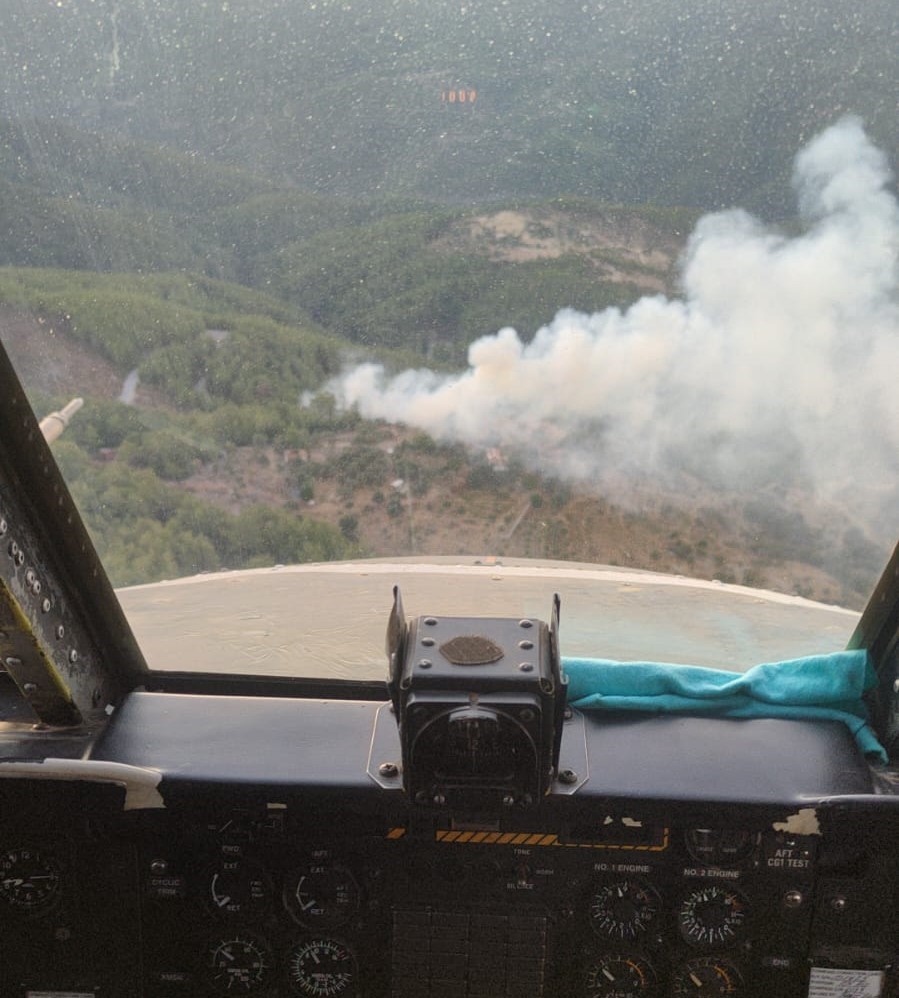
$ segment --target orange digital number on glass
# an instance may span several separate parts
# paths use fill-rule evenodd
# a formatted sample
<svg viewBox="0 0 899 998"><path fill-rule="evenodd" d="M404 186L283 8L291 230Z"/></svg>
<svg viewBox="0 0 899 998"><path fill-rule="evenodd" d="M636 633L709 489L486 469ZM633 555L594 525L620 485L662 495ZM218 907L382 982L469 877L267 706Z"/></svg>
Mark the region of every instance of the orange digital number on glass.
<svg viewBox="0 0 899 998"><path fill-rule="evenodd" d="M477 98L477 89L456 88L441 91L441 103L473 104Z"/></svg>

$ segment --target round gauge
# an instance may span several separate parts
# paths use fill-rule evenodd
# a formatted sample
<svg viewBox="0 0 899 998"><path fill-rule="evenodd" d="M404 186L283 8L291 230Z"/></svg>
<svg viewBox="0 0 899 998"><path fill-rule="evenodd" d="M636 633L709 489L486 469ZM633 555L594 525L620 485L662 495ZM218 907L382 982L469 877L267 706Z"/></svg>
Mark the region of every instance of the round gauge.
<svg viewBox="0 0 899 998"><path fill-rule="evenodd" d="M610 955L602 958L587 969L585 998L635 998L652 994L656 985L656 976L651 965L644 959L632 956Z"/></svg>
<svg viewBox="0 0 899 998"><path fill-rule="evenodd" d="M268 948L261 940L242 935L237 937L215 940L207 950L209 980L217 992L231 994L254 994L265 988L270 983L272 962Z"/></svg>
<svg viewBox="0 0 899 998"><path fill-rule="evenodd" d="M698 946L716 946L729 945L738 939L744 927L748 909L747 901L740 893L726 886L712 884L698 887L686 895L678 910L678 924L682 935L688 943Z"/></svg>
<svg viewBox="0 0 899 998"><path fill-rule="evenodd" d="M290 951L287 962L287 973L290 986L294 993L306 996L327 996L331 998L351 994L355 987L357 976L357 963L353 952L343 943L333 939L321 938L301 942Z"/></svg>
<svg viewBox="0 0 899 998"><path fill-rule="evenodd" d="M55 903L59 896L61 885L61 873L58 861L51 855L32 848L17 848L4 852L0 857L0 897L9 905L32 912L42 911Z"/></svg>
<svg viewBox="0 0 899 998"><path fill-rule="evenodd" d="M719 958L709 957L690 961L675 970L672 980L672 994L677 995L695 995L704 996L729 995L739 995L742 987L742 978L732 962Z"/></svg>
<svg viewBox="0 0 899 998"><path fill-rule="evenodd" d="M225 861L208 873L206 895L207 904L213 912L221 916L250 919L258 918L271 909L272 888L261 866L243 860Z"/></svg>
<svg viewBox="0 0 899 998"><path fill-rule="evenodd" d="M755 844L755 838L752 833L743 830L695 828L687 831L685 837L687 849L694 860L705 865L724 867L738 866L750 856Z"/></svg>
<svg viewBox="0 0 899 998"><path fill-rule="evenodd" d="M623 879L602 886L593 892L589 901L589 915L592 928L599 936L621 941L633 941L643 934L650 926L660 909L660 900L658 894L642 881L634 879Z"/></svg>
<svg viewBox="0 0 899 998"><path fill-rule="evenodd" d="M284 903L291 915L301 924L310 928L333 928L346 922L358 908L360 900L359 889L351 872L341 864L327 862L310 864L294 872L288 877L284 887L283 897Z"/></svg>

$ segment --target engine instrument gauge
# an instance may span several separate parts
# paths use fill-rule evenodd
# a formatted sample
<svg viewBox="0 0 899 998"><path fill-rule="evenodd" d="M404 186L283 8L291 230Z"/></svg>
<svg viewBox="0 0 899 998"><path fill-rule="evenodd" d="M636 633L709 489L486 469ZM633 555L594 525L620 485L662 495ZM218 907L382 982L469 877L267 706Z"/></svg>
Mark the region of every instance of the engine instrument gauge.
<svg viewBox="0 0 899 998"><path fill-rule="evenodd" d="M353 993L356 987L357 975L357 962L352 950L338 940L326 938L317 938L301 942L290 951L287 962L287 972L289 984L294 993L305 996L335 998Z"/></svg>
<svg viewBox="0 0 899 998"><path fill-rule="evenodd" d="M695 828L686 832L685 841L688 851L694 860L708 866L731 867L740 865L751 855L756 843L756 837L746 830Z"/></svg>
<svg viewBox="0 0 899 998"><path fill-rule="evenodd" d="M637 879L623 879L602 886L592 892L589 902L589 914L591 927L599 936L620 941L633 941L647 931L660 910L660 900L658 894L649 886Z"/></svg>
<svg viewBox="0 0 899 998"><path fill-rule="evenodd" d="M209 871L206 892L206 903L214 913L221 916L250 919L258 918L271 908L272 889L265 873L259 865L242 860L225 862Z"/></svg>
<svg viewBox="0 0 899 998"><path fill-rule="evenodd" d="M703 996L740 995L743 983L740 973L730 960L712 957L707 957L690 961L675 970L672 980L672 994L677 995L696 995Z"/></svg>
<svg viewBox="0 0 899 998"><path fill-rule="evenodd" d="M748 909L748 905L743 895L726 885L710 884L695 889L686 895L679 906L677 918L680 931L685 941L696 946L726 946L736 941L744 930Z"/></svg>
<svg viewBox="0 0 899 998"><path fill-rule="evenodd" d="M586 974L585 998L636 998L653 994L656 986L656 975L651 965L643 958L631 956L611 955L602 958L589 967Z"/></svg>
<svg viewBox="0 0 899 998"><path fill-rule="evenodd" d="M334 928L346 922L357 911L360 900L360 892L354 877L347 867L330 861L309 864L293 872L286 880L283 893L284 905L297 921L308 928Z"/></svg>
<svg viewBox="0 0 899 998"><path fill-rule="evenodd" d="M218 994L254 994L267 987L270 982L272 967L271 955L266 944L259 939L242 934L234 937L215 940L207 951L209 980Z"/></svg>
<svg viewBox="0 0 899 998"><path fill-rule="evenodd" d="M10 906L32 913L41 912L51 907L58 899L61 887L61 870L57 859L51 854L31 848L10 849L0 855L0 898Z"/></svg>

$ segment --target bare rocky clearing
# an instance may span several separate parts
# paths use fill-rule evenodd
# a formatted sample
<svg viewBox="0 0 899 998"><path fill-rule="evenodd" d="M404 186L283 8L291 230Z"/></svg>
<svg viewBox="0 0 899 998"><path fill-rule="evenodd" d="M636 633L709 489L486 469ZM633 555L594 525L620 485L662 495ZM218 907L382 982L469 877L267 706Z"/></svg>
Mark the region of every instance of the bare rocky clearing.
<svg viewBox="0 0 899 998"><path fill-rule="evenodd" d="M581 255L590 260L596 270L598 279L614 283L627 283L655 293L670 290L677 260L684 241L635 216L610 211L607 215L587 215L541 207L527 210L504 210L474 216L456 224L443 242L453 249L482 254L495 262L523 262L558 258L567 255Z"/></svg>

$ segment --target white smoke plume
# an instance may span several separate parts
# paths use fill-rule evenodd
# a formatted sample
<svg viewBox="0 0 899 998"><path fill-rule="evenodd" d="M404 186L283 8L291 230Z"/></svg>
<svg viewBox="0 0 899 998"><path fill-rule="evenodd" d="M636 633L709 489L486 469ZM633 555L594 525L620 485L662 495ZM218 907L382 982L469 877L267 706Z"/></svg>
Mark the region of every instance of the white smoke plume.
<svg viewBox="0 0 899 998"><path fill-rule="evenodd" d="M817 136L795 158L794 181L804 230L791 236L771 230L740 209L703 217L690 238L682 270L682 300L646 296L625 311L610 309L590 315L564 308L527 343L510 327L470 344L467 370L451 377L414 369L389 378L377 365L358 365L328 386L343 406L356 406L363 416L414 425L439 438L506 448L540 470L599 483L626 478L672 483L688 475L730 489L758 488L784 481L814 489L825 498L864 499L870 513L896 494L899 477L899 212L885 155L870 143L859 120L847 117ZM889 530L899 529L899 513L894 511Z"/></svg>

